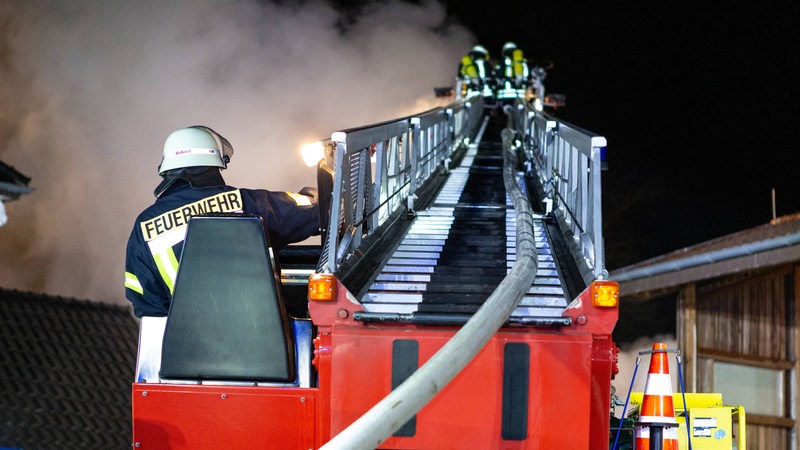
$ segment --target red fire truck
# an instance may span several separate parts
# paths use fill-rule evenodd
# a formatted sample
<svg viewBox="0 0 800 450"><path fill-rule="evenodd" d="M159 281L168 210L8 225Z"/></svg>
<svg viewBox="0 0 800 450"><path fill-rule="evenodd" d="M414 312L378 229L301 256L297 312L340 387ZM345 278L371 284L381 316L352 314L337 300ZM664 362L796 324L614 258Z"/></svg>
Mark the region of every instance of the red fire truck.
<svg viewBox="0 0 800 450"><path fill-rule="evenodd" d="M318 147L323 151L317 164L323 238L320 246L292 246L274 254L257 216L200 216L191 218L169 316L142 318L136 376L132 389L133 447L139 449L295 449L374 448L397 449L608 449L611 380L616 372L617 349L610 336L618 318L618 284L606 279L601 228L601 171L605 139L534 108L524 97L489 106L481 96L469 96L444 107L382 123L335 132Z"/></svg>

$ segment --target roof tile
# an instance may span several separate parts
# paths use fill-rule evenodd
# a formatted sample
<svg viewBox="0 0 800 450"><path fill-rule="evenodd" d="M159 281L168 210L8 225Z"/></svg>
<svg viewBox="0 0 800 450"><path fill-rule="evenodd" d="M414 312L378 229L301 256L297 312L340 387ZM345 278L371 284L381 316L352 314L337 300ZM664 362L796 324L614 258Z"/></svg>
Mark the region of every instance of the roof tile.
<svg viewBox="0 0 800 450"><path fill-rule="evenodd" d="M138 326L128 308L87 301L0 289L0 424L0 447L16 447L28 450L59 448L84 449L129 448L131 439L130 394L137 348Z"/></svg>

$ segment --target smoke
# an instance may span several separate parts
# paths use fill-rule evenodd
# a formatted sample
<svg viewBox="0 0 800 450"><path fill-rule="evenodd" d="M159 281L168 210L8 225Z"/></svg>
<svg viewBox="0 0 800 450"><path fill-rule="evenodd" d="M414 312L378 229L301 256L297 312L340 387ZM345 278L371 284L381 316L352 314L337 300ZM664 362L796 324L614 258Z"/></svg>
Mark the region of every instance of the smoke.
<svg viewBox="0 0 800 450"><path fill-rule="evenodd" d="M31 178L36 192L5 205L10 222L0 229L0 287L125 304L123 292L124 248L136 215L153 201L152 191L160 180L156 172L164 139L174 129L193 124L209 125L231 141L236 152L224 176L231 185L294 191L315 182L313 170L303 166L298 149L303 142L327 137L334 130L377 122L434 106L433 86L452 85L458 61L474 39L467 30L449 23L442 5L427 0L414 5L396 0L364 4L354 21L323 1L273 3L254 0L178 0L165 1L13 0L0 5L0 159Z"/></svg>

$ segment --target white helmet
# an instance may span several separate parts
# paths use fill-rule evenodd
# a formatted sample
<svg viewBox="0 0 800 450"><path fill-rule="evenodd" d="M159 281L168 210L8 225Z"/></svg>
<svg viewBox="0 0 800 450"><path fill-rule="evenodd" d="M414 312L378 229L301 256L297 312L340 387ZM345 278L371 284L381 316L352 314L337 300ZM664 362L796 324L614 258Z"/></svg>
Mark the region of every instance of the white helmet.
<svg viewBox="0 0 800 450"><path fill-rule="evenodd" d="M515 43L511 41L507 41L504 45L502 49L502 54L505 56L511 56L511 54L517 47Z"/></svg>
<svg viewBox="0 0 800 450"><path fill-rule="evenodd" d="M163 175L168 170L191 167L218 167L224 169L232 156L233 148L227 140L209 127L201 126L192 126L174 131L168 136L164 144L162 161L159 166L159 175Z"/></svg>
<svg viewBox="0 0 800 450"><path fill-rule="evenodd" d="M483 46L479 44L473 47L471 53L476 54L481 54L483 55L485 59L489 59L489 53L487 49Z"/></svg>

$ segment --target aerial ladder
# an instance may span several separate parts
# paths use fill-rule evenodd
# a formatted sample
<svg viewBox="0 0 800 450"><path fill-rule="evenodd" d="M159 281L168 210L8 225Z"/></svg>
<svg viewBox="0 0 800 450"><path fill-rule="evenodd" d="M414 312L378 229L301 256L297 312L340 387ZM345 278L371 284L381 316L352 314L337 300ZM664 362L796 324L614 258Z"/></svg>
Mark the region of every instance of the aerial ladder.
<svg viewBox="0 0 800 450"><path fill-rule="evenodd" d="M134 448L567 448L608 449L611 389L618 351L610 336L617 319L618 286L606 279L601 220L601 176L606 139L551 116L523 97L490 104L481 96L465 96L448 105L386 122L334 132L323 142L317 166L323 240L320 246L291 246L274 255L256 217L192 217L168 318L142 318L136 378L132 388ZM227 254L217 246L203 249L203 242L229 240L234 234L240 248ZM288 313L286 304L301 294L308 311Z"/></svg>

